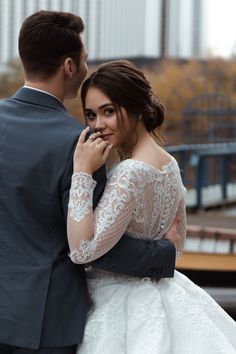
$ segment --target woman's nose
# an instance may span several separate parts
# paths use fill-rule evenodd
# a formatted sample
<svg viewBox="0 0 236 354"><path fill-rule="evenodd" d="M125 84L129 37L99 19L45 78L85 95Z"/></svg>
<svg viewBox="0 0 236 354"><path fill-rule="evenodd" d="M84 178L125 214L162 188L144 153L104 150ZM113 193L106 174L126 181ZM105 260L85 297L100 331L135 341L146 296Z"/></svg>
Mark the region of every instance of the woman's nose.
<svg viewBox="0 0 236 354"><path fill-rule="evenodd" d="M95 132L103 131L105 128L105 124L103 120L98 117L97 118L95 128Z"/></svg>

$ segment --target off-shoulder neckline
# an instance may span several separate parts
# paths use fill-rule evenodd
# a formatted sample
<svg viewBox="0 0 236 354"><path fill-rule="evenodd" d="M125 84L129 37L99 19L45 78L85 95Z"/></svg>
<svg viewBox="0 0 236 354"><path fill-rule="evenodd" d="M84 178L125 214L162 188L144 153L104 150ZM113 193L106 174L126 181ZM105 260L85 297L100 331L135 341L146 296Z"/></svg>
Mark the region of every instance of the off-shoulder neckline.
<svg viewBox="0 0 236 354"><path fill-rule="evenodd" d="M175 161L174 157L170 155L170 159L169 162L168 162L160 167L161 168L158 168L153 165L146 162L145 161L131 158L124 160L120 163L127 161L136 162L134 163L139 163L139 164L149 168L158 173L164 173L171 168L174 164L175 166Z"/></svg>

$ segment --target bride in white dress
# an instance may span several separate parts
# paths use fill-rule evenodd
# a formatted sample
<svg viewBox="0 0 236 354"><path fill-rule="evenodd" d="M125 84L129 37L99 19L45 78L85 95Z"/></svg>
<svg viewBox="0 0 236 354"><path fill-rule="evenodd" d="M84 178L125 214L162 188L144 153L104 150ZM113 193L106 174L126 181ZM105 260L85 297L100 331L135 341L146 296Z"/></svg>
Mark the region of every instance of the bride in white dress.
<svg viewBox="0 0 236 354"><path fill-rule="evenodd" d="M186 220L184 198L185 189L182 183L179 169L176 160L154 141L154 131L161 127L164 117L162 107L154 95L148 82L142 72L126 61L117 61L101 65L85 82L82 89L82 102L88 126L98 131L85 140L86 130L81 135L74 154L74 172L72 178L68 215L68 237L71 251L70 256L74 263L88 263L103 255L117 243L125 231L132 237L155 239L163 238L176 217L179 221L178 230L180 241L176 255L182 254L186 229ZM89 288L94 305L88 317L83 343L77 350L81 354L208 354L236 354L236 325L232 318L204 291L176 270L173 278L156 280L149 278L142 279L92 270L88 274ZM121 161L114 166L110 172L105 190L97 208L92 211L92 198L95 182L92 177L92 173L105 162L112 146L117 148Z"/></svg>

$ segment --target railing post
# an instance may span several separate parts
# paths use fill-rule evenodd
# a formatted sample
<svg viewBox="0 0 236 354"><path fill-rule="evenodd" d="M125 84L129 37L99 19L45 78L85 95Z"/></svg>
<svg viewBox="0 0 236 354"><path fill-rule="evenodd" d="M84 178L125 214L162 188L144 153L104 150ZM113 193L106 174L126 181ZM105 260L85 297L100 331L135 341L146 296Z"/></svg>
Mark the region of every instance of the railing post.
<svg viewBox="0 0 236 354"><path fill-rule="evenodd" d="M203 166L203 161L202 156L198 155L196 157L197 162L196 165L196 190L197 196L196 205L197 209L200 209L202 206L202 184Z"/></svg>
<svg viewBox="0 0 236 354"><path fill-rule="evenodd" d="M227 188L228 174L227 167L228 167L227 160L227 156L223 156L220 158L221 176L221 185L222 197L223 199L227 199Z"/></svg>

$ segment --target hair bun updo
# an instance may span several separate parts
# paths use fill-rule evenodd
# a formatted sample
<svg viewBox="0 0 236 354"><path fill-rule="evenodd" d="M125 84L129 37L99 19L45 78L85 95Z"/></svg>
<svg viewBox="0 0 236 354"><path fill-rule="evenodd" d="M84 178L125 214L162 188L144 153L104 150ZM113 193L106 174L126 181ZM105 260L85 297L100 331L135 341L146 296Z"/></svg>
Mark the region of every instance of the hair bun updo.
<svg viewBox="0 0 236 354"><path fill-rule="evenodd" d="M163 123L164 119L164 108L163 106L159 101L158 99L153 93L150 99L150 102L147 109L143 112L143 122L145 126L148 131L152 131L158 128L160 128Z"/></svg>

